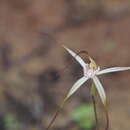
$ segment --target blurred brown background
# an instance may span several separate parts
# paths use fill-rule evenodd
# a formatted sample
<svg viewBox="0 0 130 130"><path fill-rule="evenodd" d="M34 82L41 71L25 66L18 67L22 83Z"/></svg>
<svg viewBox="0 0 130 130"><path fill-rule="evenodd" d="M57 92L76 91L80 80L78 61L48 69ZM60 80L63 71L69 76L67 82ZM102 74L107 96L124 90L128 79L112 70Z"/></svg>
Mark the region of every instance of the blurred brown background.
<svg viewBox="0 0 130 130"><path fill-rule="evenodd" d="M111 66L130 66L130 4L129 0L49 0L0 0L0 130L44 130L58 106L62 101L64 96L69 89L82 74L82 68L74 61L70 63L71 57L62 47L63 44L77 52L84 50L88 51L90 55L94 58L101 67L101 68ZM130 72L119 72L121 73L110 74L102 76L102 81L107 93L109 105L110 123L110 130L129 130L130 128L129 121L130 123L130 87L129 83L130 77ZM82 102L87 103L91 102L89 90L90 82L87 83L70 99L57 119L52 129L53 130L80 130L76 123L73 122L71 118L71 114ZM67 70L62 69L67 65L69 66ZM99 110L99 115L103 113Z"/></svg>

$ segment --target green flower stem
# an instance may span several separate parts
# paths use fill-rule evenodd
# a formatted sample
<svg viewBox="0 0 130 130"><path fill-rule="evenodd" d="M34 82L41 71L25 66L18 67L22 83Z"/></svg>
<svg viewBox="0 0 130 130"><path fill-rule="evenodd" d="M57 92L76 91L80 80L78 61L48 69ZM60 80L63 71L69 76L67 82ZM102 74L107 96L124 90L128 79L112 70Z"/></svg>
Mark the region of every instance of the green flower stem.
<svg viewBox="0 0 130 130"><path fill-rule="evenodd" d="M95 85L96 84L92 83L91 90L91 94L93 105L95 118L96 124L96 130L99 130L98 119L97 115L96 102L95 98L96 94L96 90Z"/></svg>
<svg viewBox="0 0 130 130"><path fill-rule="evenodd" d="M106 126L105 130L108 130L109 128L109 118L108 109L107 105L105 106L104 107L106 119Z"/></svg>
<svg viewBox="0 0 130 130"><path fill-rule="evenodd" d="M98 130L99 129L98 122L97 112L96 107L96 103L95 98L97 93L96 92L96 88L94 83L92 83L91 90L92 101L93 103L95 116L96 124L96 129ZM103 106L104 111L105 113L106 121L106 125L105 130L108 130L109 128L109 118L108 111L108 107L107 102L106 104L102 104Z"/></svg>
<svg viewBox="0 0 130 130"><path fill-rule="evenodd" d="M64 106L67 100L67 98L65 97L62 103L57 110L54 115L47 128L46 129L46 130L50 130L50 128L51 128L53 124L56 119L56 118Z"/></svg>
<svg viewBox="0 0 130 130"><path fill-rule="evenodd" d="M98 130L99 126L98 128L98 120L96 107L95 97L93 96L92 95L92 99L94 110L95 117L96 125L96 130Z"/></svg>

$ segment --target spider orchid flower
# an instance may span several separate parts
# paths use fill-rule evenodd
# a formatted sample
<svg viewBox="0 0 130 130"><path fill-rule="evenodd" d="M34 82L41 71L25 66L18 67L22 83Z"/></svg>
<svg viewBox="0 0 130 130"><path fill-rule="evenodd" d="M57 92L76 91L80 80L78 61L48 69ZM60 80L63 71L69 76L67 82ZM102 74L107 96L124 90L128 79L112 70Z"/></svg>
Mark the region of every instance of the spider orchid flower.
<svg viewBox="0 0 130 130"><path fill-rule="evenodd" d="M82 67L83 69L83 77L80 78L72 87L68 93L66 97L66 99L67 99L79 89L87 80L92 79L94 83L98 93L100 97L103 104L106 105L106 95L103 87L100 81L97 76L100 75L108 73L116 72L120 71L129 70L130 68L130 67L114 67L101 70L100 71L100 67L96 65L95 61L89 56L88 57L90 61L89 65L88 63L85 63L85 62L81 57L71 50L65 46L63 46L68 52L71 55L76 59L74 60L77 60Z"/></svg>

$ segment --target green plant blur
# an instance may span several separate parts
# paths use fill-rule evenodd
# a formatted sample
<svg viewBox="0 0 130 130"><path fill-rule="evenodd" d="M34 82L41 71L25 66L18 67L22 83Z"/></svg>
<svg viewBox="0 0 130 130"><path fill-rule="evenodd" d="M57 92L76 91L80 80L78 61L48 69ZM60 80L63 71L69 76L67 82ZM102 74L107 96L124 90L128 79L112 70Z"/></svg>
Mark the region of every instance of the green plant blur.
<svg viewBox="0 0 130 130"><path fill-rule="evenodd" d="M80 129L87 130L92 130L93 129L95 125L95 121L93 117L94 117L93 105L91 104L81 104L80 107L75 110L74 111L72 114L72 118L75 123L76 121L76 123Z"/></svg>
<svg viewBox="0 0 130 130"><path fill-rule="evenodd" d="M11 113L7 113L4 118L5 126L6 129L9 130L20 130L20 125L15 116Z"/></svg>

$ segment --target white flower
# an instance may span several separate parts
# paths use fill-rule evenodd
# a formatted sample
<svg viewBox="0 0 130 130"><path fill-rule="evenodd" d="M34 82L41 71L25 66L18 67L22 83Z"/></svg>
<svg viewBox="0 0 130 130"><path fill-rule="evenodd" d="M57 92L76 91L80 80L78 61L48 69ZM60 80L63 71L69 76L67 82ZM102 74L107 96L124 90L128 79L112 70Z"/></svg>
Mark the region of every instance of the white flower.
<svg viewBox="0 0 130 130"><path fill-rule="evenodd" d="M106 105L106 95L102 85L97 76L100 75L113 72L128 70L130 69L130 67L114 67L101 70L100 71L100 66L99 68L91 57L89 57L90 63L90 64L84 62L84 60L78 55L68 48L64 46L63 46L79 63L83 68L84 75L74 84L67 95L66 99L67 99L82 85L89 79L92 79L95 85L100 97L103 104Z"/></svg>

